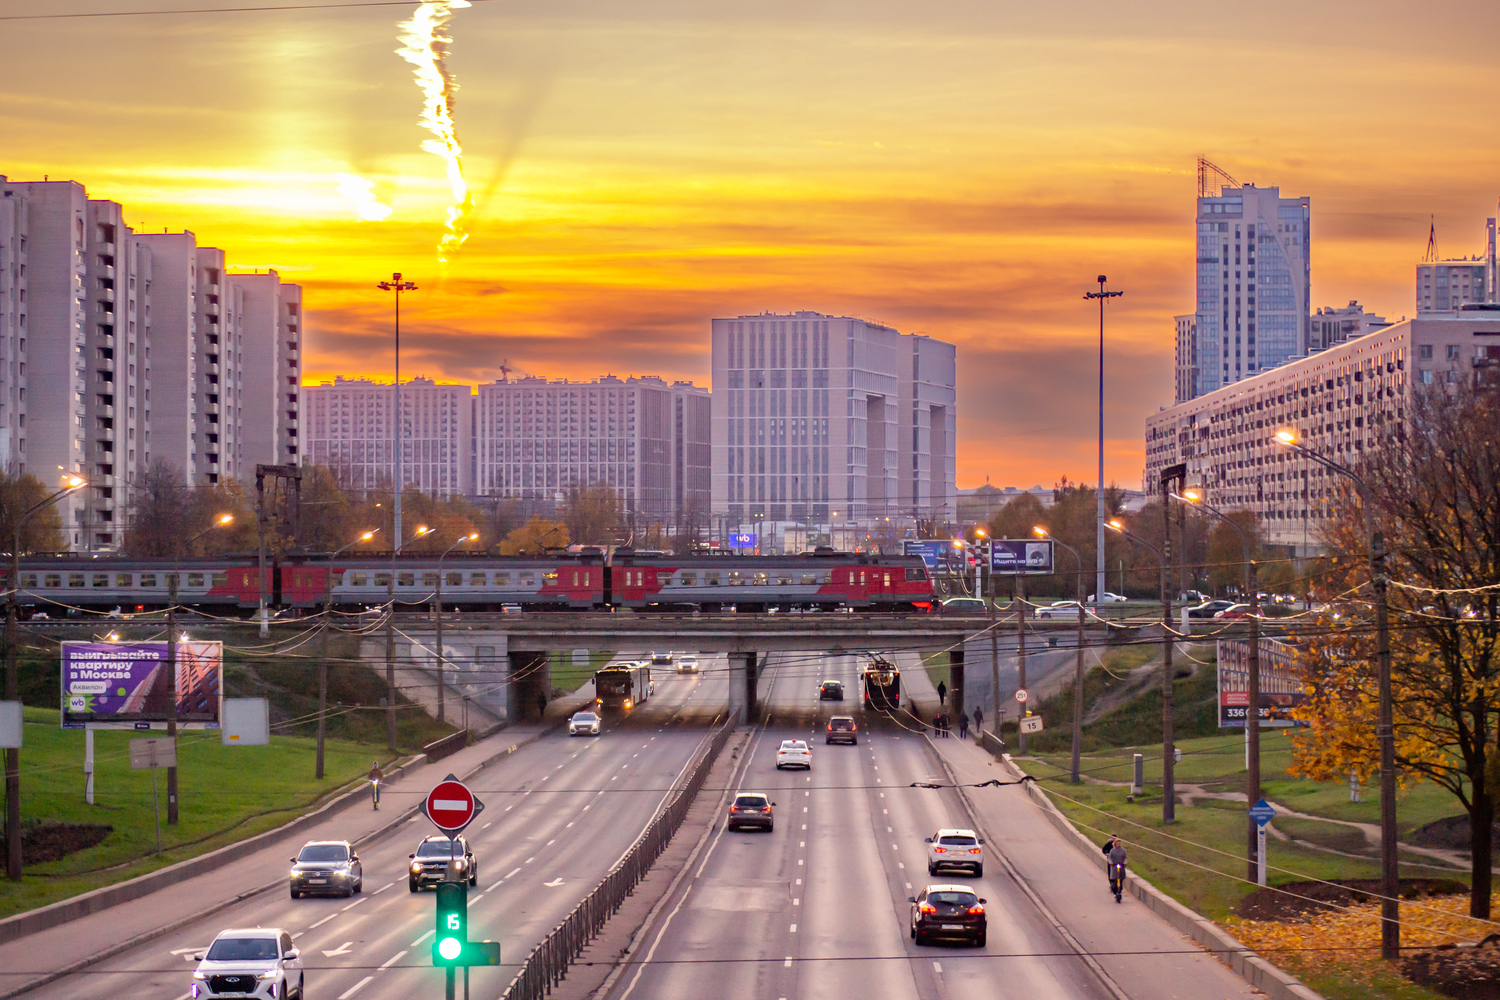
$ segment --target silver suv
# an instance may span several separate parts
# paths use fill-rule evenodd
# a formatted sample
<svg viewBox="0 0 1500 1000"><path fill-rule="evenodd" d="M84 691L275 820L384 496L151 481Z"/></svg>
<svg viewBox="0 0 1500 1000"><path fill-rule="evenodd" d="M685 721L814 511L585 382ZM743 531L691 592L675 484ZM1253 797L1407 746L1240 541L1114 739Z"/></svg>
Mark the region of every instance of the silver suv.
<svg viewBox="0 0 1500 1000"><path fill-rule="evenodd" d="M298 951L287 931L277 928L227 929L218 935L206 952L195 955L200 964L193 973L190 994L192 998L260 998L264 1000L304 1000L304 974Z"/></svg>
<svg viewBox="0 0 1500 1000"><path fill-rule="evenodd" d="M937 831L933 837L926 838L925 842L928 846L928 875L934 875L943 870L962 870L971 871L975 877L983 877L983 839L979 838L973 830L958 828L945 828Z"/></svg>

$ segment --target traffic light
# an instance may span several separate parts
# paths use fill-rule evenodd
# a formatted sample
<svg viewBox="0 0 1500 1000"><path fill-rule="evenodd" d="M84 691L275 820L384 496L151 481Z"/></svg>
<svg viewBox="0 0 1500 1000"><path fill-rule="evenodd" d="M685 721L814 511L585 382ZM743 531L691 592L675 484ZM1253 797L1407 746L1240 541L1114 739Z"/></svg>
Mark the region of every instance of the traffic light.
<svg viewBox="0 0 1500 1000"><path fill-rule="evenodd" d="M445 882L436 884L436 935L432 945L432 961L435 966L448 967L498 965L500 960L499 942L489 941L469 941L467 931L467 884L463 882Z"/></svg>

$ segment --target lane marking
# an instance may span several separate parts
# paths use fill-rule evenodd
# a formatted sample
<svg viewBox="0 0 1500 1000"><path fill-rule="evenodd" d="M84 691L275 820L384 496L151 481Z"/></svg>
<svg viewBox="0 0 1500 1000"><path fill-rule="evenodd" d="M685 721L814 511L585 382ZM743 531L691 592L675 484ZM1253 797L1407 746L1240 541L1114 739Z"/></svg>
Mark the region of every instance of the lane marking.
<svg viewBox="0 0 1500 1000"><path fill-rule="evenodd" d="M490 827L494 821L490 821L483 825L481 829L486 829Z"/></svg>
<svg viewBox="0 0 1500 1000"><path fill-rule="evenodd" d="M807 828L807 824L802 824L801 828L804 832Z"/></svg>
<svg viewBox="0 0 1500 1000"><path fill-rule="evenodd" d="M518 866L504 876L502 880L509 879L522 870L522 868Z"/></svg>
<svg viewBox="0 0 1500 1000"><path fill-rule="evenodd" d="M797 933L797 924L790 924L790 933Z"/></svg>
<svg viewBox="0 0 1500 1000"><path fill-rule="evenodd" d="M423 943L426 939L435 935L435 929L427 931L411 943L410 947L416 947Z"/></svg>
<svg viewBox="0 0 1500 1000"><path fill-rule="evenodd" d="M393 882L387 884L378 889L370 895L377 895L393 887L397 883L393 881Z"/></svg>
<svg viewBox="0 0 1500 1000"><path fill-rule="evenodd" d="M528 857L524 863L522 864L530 864L533 860L534 862L534 856L532 857Z"/></svg>
<svg viewBox="0 0 1500 1000"><path fill-rule="evenodd" d="M906 882L905 887L909 890L912 888L912 884L910 882Z"/></svg>
<svg viewBox="0 0 1500 1000"><path fill-rule="evenodd" d="M570 821L570 822L566 824L565 828L570 828L574 825L574 821Z"/></svg>
<svg viewBox="0 0 1500 1000"><path fill-rule="evenodd" d="M939 961L933 961L934 971L941 976L942 972L942 967Z"/></svg>
<svg viewBox="0 0 1500 1000"><path fill-rule="evenodd" d="M793 906L800 906L800 898L794 897L793 902Z"/></svg>
<svg viewBox="0 0 1500 1000"><path fill-rule="evenodd" d="M804 864L804 860L799 858L797 862L798 866L802 866Z"/></svg>
<svg viewBox="0 0 1500 1000"><path fill-rule="evenodd" d="M803 879L800 878L796 879L795 884L799 886L802 885L802 880Z"/></svg>
<svg viewBox="0 0 1500 1000"><path fill-rule="evenodd" d="M361 897L361 898L341 908L341 912L346 911L366 901L368 897Z"/></svg>
<svg viewBox="0 0 1500 1000"><path fill-rule="evenodd" d="M554 839L550 839L544 846L552 846L555 842L555 837Z"/></svg>
<svg viewBox="0 0 1500 1000"><path fill-rule="evenodd" d="M370 975L361 980L348 990L339 996L338 1000L347 1000L367 984L373 980L374 976Z"/></svg>
<svg viewBox="0 0 1500 1000"><path fill-rule="evenodd" d="M340 914L337 913L333 913L309 926L308 930L315 929L325 923L334 919Z"/></svg>
<svg viewBox="0 0 1500 1000"><path fill-rule="evenodd" d="M395 955L380 966L379 967L380 970L385 970L398 961L408 953L407 950L402 950Z"/></svg>
<svg viewBox="0 0 1500 1000"><path fill-rule="evenodd" d="M346 941L336 949L332 950L323 950L324 957L335 957L350 954L351 950L352 941Z"/></svg>
<svg viewBox="0 0 1500 1000"><path fill-rule="evenodd" d="M904 869L905 867L904 863L898 862L898 868L900 869Z"/></svg>
<svg viewBox="0 0 1500 1000"><path fill-rule="evenodd" d="M792 956L786 956L784 962L784 967L789 969L792 965Z"/></svg>
<svg viewBox="0 0 1500 1000"><path fill-rule="evenodd" d="M561 878L557 878L552 881L543 883L544 886L549 887L557 887L563 884L564 880Z"/></svg>
<svg viewBox="0 0 1500 1000"><path fill-rule="evenodd" d="M805 848L805 841L799 841L799 848Z"/></svg>

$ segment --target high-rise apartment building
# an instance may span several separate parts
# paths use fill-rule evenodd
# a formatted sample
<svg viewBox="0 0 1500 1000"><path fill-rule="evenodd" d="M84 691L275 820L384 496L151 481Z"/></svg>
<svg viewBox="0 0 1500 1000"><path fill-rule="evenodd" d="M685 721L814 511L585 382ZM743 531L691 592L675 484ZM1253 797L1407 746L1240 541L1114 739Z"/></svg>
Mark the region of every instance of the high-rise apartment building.
<svg viewBox="0 0 1500 1000"><path fill-rule="evenodd" d="M1224 185L1218 194L1201 196L1197 199L1197 304L1193 362L1196 366L1196 384L1192 396L1202 395L1307 353L1310 285L1310 198L1282 198L1278 188L1261 188L1248 184L1237 187ZM1186 367L1179 351L1179 369Z"/></svg>
<svg viewBox="0 0 1500 1000"><path fill-rule="evenodd" d="M305 387L306 404L301 411L307 414L306 453L312 463L331 467L347 487L358 490L389 489L396 480L394 434L395 393L392 384L339 377L334 382ZM466 496L473 488L473 391L468 385L442 384L420 377L401 383L401 407L404 425L402 482L435 497Z"/></svg>
<svg viewBox="0 0 1500 1000"><path fill-rule="evenodd" d="M712 513L738 523L759 517L776 521L833 520L835 510L846 519L956 517L956 358L954 346L858 319L801 311L795 313L750 315L712 320Z"/></svg>
<svg viewBox="0 0 1500 1000"><path fill-rule="evenodd" d="M240 468L235 474L244 479L254 474L254 464L302 464L305 452L300 424L303 408L301 400L301 347L305 336L300 285L283 282L275 270L229 276L229 286L235 290L240 304L241 349L224 357L236 370L207 373L209 385L221 384L226 392L220 405L232 409L239 420Z"/></svg>
<svg viewBox="0 0 1500 1000"><path fill-rule="evenodd" d="M1197 314L1185 314L1173 317L1176 332L1175 349L1175 402L1182 402L1193 397L1196 393L1198 381L1197 348L1196 342Z"/></svg>
<svg viewBox="0 0 1500 1000"><path fill-rule="evenodd" d="M1456 310L1467 304L1500 302L1500 263L1497 259L1497 219L1493 217L1486 219L1486 244L1482 254L1451 259L1436 259L1435 248L1429 243L1429 259L1416 264L1416 306L1418 314Z"/></svg>
<svg viewBox="0 0 1500 1000"><path fill-rule="evenodd" d="M587 382L524 378L479 385L475 421L476 459L475 492L481 496L554 500L574 486L608 485L619 494L628 513L648 521L676 526L707 517L710 492L711 441L710 428L711 403L708 391L689 382L668 382L653 376L622 378L606 376Z"/></svg>
<svg viewBox="0 0 1500 1000"><path fill-rule="evenodd" d="M1355 300L1351 300L1348 306L1343 308L1321 307L1309 319L1308 353L1315 353L1386 327L1393 325L1382 317L1369 313Z"/></svg>

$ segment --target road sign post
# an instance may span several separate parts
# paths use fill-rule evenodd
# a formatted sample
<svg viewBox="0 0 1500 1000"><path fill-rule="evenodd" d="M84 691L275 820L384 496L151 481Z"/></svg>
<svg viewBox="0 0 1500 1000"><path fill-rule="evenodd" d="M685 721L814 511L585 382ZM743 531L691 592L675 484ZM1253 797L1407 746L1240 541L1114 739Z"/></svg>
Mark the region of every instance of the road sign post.
<svg viewBox="0 0 1500 1000"><path fill-rule="evenodd" d="M431 790L420 805L420 811L442 832L452 838L464 830L484 808L483 803L455 776L451 774Z"/></svg>
<svg viewBox="0 0 1500 1000"><path fill-rule="evenodd" d="M153 786L153 801L155 817L156 851L158 857L161 853L159 793L156 771L162 767L176 768L175 738L142 738L129 740L130 765L132 769L144 769L149 768L152 772Z"/></svg>
<svg viewBox="0 0 1500 1000"><path fill-rule="evenodd" d="M1276 816L1275 809L1262 797L1248 811L1249 817L1257 823L1257 844L1256 853L1258 885L1265 886L1267 866L1266 851L1266 839L1267 824Z"/></svg>
<svg viewBox="0 0 1500 1000"><path fill-rule="evenodd" d="M433 965L446 968L447 998L453 1000L456 984L455 970L459 967L465 967L465 985L467 994L467 967L475 965L498 965L500 960L499 941L469 941L467 921L467 876L459 872L457 837L483 811L484 805L463 783L451 773L429 792L420 805L420 812L450 839L450 855L445 880L436 886L436 925L431 954Z"/></svg>
<svg viewBox="0 0 1500 1000"><path fill-rule="evenodd" d="M1043 731L1043 720L1041 716L1032 716L1028 715L1021 718L1019 722L1020 733L1033 734Z"/></svg>

